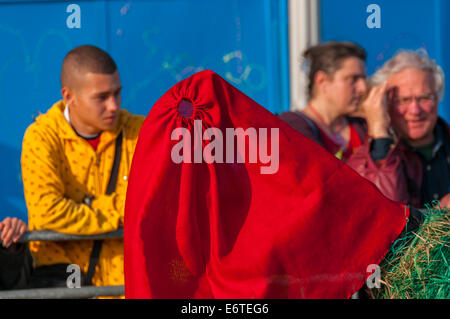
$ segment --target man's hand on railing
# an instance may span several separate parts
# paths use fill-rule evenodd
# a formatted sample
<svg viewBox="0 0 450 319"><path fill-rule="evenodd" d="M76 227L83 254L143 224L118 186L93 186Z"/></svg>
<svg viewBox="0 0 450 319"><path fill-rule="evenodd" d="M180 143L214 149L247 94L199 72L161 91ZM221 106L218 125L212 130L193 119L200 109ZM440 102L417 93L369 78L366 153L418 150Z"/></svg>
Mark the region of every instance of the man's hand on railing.
<svg viewBox="0 0 450 319"><path fill-rule="evenodd" d="M1 222L0 223L0 242L2 242L4 247L10 247L11 244L16 243L26 243L32 241L62 241L85 240L115 239L123 239L123 228L118 228L117 230L105 233L90 235L80 235L66 234L50 230L28 231L25 223L22 220L10 221L17 218L8 218Z"/></svg>
<svg viewBox="0 0 450 319"><path fill-rule="evenodd" d="M0 222L0 239L4 247L9 248L13 243L17 243L21 236L27 231L27 227L26 223L16 217L12 218L8 217Z"/></svg>
<svg viewBox="0 0 450 319"><path fill-rule="evenodd" d="M123 239L123 227L110 232L91 235L83 235L65 234L49 230L27 231L27 224L17 218L6 217L0 224L0 241L4 247L9 249L5 251L14 251L21 248L26 248L26 243L33 241L61 241L84 240L115 239ZM0 291L0 299L9 298L15 299L40 298L96 298L100 296L124 296L124 285L118 286L84 286L78 289L62 288L56 288L20 289L16 290ZM3 254L8 258L16 254ZM0 260L0 267L9 263L3 263ZM0 274L4 274L2 269L0 269ZM0 245L0 252L4 252L3 251Z"/></svg>

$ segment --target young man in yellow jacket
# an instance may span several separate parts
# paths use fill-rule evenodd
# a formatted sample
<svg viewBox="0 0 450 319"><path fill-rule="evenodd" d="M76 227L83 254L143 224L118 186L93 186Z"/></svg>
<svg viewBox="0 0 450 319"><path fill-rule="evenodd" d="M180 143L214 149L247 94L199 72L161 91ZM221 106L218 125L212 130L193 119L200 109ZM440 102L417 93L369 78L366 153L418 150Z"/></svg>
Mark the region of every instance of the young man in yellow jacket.
<svg viewBox="0 0 450 319"><path fill-rule="evenodd" d="M74 49L67 54L62 65L61 80L63 100L56 103L44 114L39 116L34 123L29 126L24 135L21 162L25 197L29 215L29 230L51 230L66 234L89 235L111 232L123 226L128 173L138 136L145 117L131 114L121 108L121 83L116 65L111 57L104 51L94 46L84 45ZM29 243L37 270L61 265L74 264L78 265L84 274L88 271L93 244L89 239L80 241L36 242ZM110 239L102 241L97 266L91 281L95 286L124 285L123 256L123 239ZM116 172L116 186L112 192L107 190L111 177L112 171ZM118 169L113 169L113 162L119 164ZM116 148L121 150L120 155L116 155ZM49 281L47 285L54 285Z"/></svg>

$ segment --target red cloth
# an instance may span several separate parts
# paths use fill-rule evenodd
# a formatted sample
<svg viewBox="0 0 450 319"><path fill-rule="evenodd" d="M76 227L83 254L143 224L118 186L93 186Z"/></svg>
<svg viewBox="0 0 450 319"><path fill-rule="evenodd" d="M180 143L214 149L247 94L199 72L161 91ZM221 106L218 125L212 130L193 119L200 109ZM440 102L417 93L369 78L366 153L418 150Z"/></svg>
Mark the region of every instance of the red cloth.
<svg viewBox="0 0 450 319"><path fill-rule="evenodd" d="M124 239L125 269L125 293L127 298L348 298L365 283L368 265L379 263L405 225L409 212L403 205L386 199L373 185L315 143L305 137L211 71L202 71L178 83L158 100L149 113L141 130L132 163L126 201ZM262 163L174 163L171 158L172 147L179 141L171 141L172 130L179 127L187 127L192 134L194 119L201 119L204 127L215 127L225 132L226 128L279 128L279 171L274 174L261 174ZM184 99L192 101L195 110L190 118L184 118L177 111L177 104Z"/></svg>
<svg viewBox="0 0 450 319"><path fill-rule="evenodd" d="M85 138L86 141L92 146L95 151L96 151L100 141L100 138L101 134L99 134L96 138L90 139Z"/></svg>
<svg viewBox="0 0 450 319"><path fill-rule="evenodd" d="M350 141L348 148L348 153L343 155L347 157L348 157L355 152L357 148L363 144L363 142L361 139L360 135L359 135L357 130L354 125L350 125L351 134Z"/></svg>

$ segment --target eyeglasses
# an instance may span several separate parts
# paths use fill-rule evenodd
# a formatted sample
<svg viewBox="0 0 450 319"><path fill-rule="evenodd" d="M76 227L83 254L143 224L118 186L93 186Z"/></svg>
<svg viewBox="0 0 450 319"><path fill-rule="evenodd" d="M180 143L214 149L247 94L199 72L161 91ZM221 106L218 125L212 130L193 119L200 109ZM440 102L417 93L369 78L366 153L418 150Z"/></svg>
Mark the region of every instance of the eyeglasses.
<svg viewBox="0 0 450 319"><path fill-rule="evenodd" d="M417 96L397 97L392 99L393 104L395 105L400 112L406 111L406 110L413 100L417 102L419 106L425 110L425 111L429 111L434 105L437 99L436 94L434 93L429 93L431 94L426 94L421 96Z"/></svg>

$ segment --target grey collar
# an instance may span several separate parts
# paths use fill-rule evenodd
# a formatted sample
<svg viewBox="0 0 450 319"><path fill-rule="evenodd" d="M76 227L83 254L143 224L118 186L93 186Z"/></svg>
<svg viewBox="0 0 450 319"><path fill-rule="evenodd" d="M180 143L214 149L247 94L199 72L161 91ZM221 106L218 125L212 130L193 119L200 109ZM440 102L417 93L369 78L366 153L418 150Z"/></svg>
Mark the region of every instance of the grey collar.
<svg viewBox="0 0 450 319"><path fill-rule="evenodd" d="M63 113L65 118L66 118L67 122L69 123L76 133L76 134L85 139L94 139L100 135L101 133L89 135L80 134L71 124L70 120L69 109L69 105L67 104L65 108Z"/></svg>

